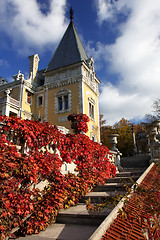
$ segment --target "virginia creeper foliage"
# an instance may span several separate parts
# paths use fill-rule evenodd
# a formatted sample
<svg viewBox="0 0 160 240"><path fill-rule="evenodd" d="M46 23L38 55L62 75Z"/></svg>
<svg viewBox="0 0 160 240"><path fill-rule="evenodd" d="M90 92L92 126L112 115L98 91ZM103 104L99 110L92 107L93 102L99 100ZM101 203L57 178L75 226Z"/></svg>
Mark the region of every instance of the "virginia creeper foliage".
<svg viewBox="0 0 160 240"><path fill-rule="evenodd" d="M80 134L81 132L86 133L88 130L87 122L89 122L89 117L85 114L79 113L81 114L72 114L68 116L68 120L71 121L71 127L73 130L75 134Z"/></svg>
<svg viewBox="0 0 160 240"><path fill-rule="evenodd" d="M107 156L109 152L108 148L90 140L86 135L82 134L71 135L71 134L63 135L57 128L45 122L41 123L37 121L23 120L19 118L0 116L0 180L0 235L1 239L5 239L5 237L10 235L11 230L16 227L21 226L19 231L24 234L28 234L37 233L46 228L49 224L54 222L58 211L62 208L66 208L77 203L80 197L84 196L96 184L103 183L105 179L115 175L116 171L115 166L111 164ZM72 163L73 161L76 165L77 175L71 173L64 175L61 172L62 163ZM47 180L47 183L43 189L38 188L39 184ZM86 116L80 115L81 120L86 123L88 120Z"/></svg>

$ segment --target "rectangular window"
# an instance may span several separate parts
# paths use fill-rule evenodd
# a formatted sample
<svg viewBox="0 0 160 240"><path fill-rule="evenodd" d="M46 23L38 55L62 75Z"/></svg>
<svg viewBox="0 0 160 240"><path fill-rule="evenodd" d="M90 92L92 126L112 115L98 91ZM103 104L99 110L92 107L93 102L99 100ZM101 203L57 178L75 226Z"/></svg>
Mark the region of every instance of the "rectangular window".
<svg viewBox="0 0 160 240"><path fill-rule="evenodd" d="M89 117L93 119L94 119L94 106L90 101L89 103Z"/></svg>
<svg viewBox="0 0 160 240"><path fill-rule="evenodd" d="M64 109L67 110L68 108L68 95L65 95L64 98Z"/></svg>
<svg viewBox="0 0 160 240"><path fill-rule="evenodd" d="M60 113L67 112L71 109L71 103L70 99L71 93L70 93L71 91L70 90L62 89L56 93L55 96L55 105L56 109L55 110L56 114Z"/></svg>
<svg viewBox="0 0 160 240"><path fill-rule="evenodd" d="M37 100L37 105L39 106L43 105L43 96L39 96Z"/></svg>
<svg viewBox="0 0 160 240"><path fill-rule="evenodd" d="M58 111L61 111L63 108L62 101L62 97L58 97Z"/></svg>
<svg viewBox="0 0 160 240"><path fill-rule="evenodd" d="M26 91L27 97L26 101L27 101L28 104L31 104L31 100L32 94L28 91Z"/></svg>

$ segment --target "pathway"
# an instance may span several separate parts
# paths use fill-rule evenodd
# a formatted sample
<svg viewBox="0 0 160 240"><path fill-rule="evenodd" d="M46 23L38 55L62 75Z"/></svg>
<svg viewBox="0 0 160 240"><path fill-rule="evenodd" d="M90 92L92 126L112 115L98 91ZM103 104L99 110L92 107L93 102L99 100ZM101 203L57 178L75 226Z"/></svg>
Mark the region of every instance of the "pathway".
<svg viewBox="0 0 160 240"><path fill-rule="evenodd" d="M115 178L109 179L107 180L105 185L95 187L93 192L91 192L84 197L77 206L74 206L66 210L62 209L57 216L57 220L55 224L51 224L46 230L41 232L38 234L24 237L20 237L19 240L78 240L88 240L93 233L95 232L98 227L104 220L114 208L114 206L111 207L102 212L91 212L86 209L85 201L90 197L92 202L97 203L106 198L110 198L111 196L115 196L119 193L125 196L125 190L123 186L122 180L128 183L132 182L130 181L131 176L133 180L137 180L144 171L144 169L140 169L138 170L130 170L126 172L117 173Z"/></svg>

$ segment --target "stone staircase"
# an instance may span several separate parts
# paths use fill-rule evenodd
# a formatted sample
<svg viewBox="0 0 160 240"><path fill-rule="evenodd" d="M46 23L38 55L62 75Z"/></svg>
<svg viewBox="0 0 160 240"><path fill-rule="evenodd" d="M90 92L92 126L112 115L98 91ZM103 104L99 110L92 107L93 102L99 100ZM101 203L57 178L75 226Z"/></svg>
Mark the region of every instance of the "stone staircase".
<svg viewBox="0 0 160 240"><path fill-rule="evenodd" d="M86 201L89 197L92 203L99 203L107 198L108 199L114 197L118 194L125 195L126 191L123 185L127 183L127 185L133 185L132 180L136 181L141 175L145 169L131 169L133 170L128 170L124 172L117 173L115 178L108 179L104 185L96 186L93 191L88 194L80 200L79 204L68 209L62 209L59 213L57 217L56 223L49 226L46 230L39 233L35 235L25 237L21 237L18 239L33 240L31 239L40 240L50 240L48 239L57 240L88 240L90 237L109 214L113 210L114 206L112 205L104 210L100 212L96 211L97 212L86 210Z"/></svg>

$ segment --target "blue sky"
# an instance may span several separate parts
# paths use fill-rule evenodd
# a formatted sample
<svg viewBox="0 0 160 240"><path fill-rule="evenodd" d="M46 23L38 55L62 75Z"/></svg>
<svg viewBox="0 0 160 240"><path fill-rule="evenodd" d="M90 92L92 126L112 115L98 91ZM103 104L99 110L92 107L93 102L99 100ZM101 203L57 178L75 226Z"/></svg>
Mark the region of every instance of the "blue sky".
<svg viewBox="0 0 160 240"><path fill-rule="evenodd" d="M74 12L74 17L73 21L89 57L94 57L96 73L101 82L100 87L100 113L102 113L108 124L113 124L121 119L122 117L136 121L141 120L145 114L151 112L153 101L160 97L160 84L160 0L117 0L111 4L109 0L4 0L0 0L0 75L9 81L12 81L12 77L20 70L27 78L29 70L29 63L28 56L38 53L40 57L39 69L46 68L51 58L69 23L69 12L71 5Z"/></svg>

